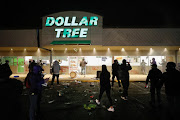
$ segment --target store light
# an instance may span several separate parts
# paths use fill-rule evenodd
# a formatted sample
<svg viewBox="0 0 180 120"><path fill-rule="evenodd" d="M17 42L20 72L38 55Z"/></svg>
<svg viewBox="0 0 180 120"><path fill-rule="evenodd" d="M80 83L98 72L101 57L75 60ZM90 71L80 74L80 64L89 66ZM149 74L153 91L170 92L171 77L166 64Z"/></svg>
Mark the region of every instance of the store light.
<svg viewBox="0 0 180 120"><path fill-rule="evenodd" d="M164 48L164 51L167 51L167 48Z"/></svg>
<svg viewBox="0 0 180 120"><path fill-rule="evenodd" d="M93 50L96 50L96 48L93 48Z"/></svg>
<svg viewBox="0 0 180 120"><path fill-rule="evenodd" d="M50 49L53 51L53 48Z"/></svg>
<svg viewBox="0 0 180 120"><path fill-rule="evenodd" d="M79 52L80 51L83 49L79 48Z"/></svg>
<svg viewBox="0 0 180 120"><path fill-rule="evenodd" d="M26 48L24 48L24 51L26 51Z"/></svg>
<svg viewBox="0 0 180 120"><path fill-rule="evenodd" d="M111 48L108 48L108 52L110 49Z"/></svg>
<svg viewBox="0 0 180 120"><path fill-rule="evenodd" d="M12 51L13 51L12 47L11 50Z"/></svg>
<svg viewBox="0 0 180 120"><path fill-rule="evenodd" d="M180 52L180 47L179 50Z"/></svg>
<svg viewBox="0 0 180 120"><path fill-rule="evenodd" d="M136 47L136 51L139 51L138 47L137 49Z"/></svg>
<svg viewBox="0 0 180 120"><path fill-rule="evenodd" d="M124 47L123 49L122 47L121 51L125 51Z"/></svg>
<svg viewBox="0 0 180 120"><path fill-rule="evenodd" d="M67 48L65 48L65 51L67 51Z"/></svg>
<svg viewBox="0 0 180 120"><path fill-rule="evenodd" d="M150 52L151 51L154 49L150 48Z"/></svg>

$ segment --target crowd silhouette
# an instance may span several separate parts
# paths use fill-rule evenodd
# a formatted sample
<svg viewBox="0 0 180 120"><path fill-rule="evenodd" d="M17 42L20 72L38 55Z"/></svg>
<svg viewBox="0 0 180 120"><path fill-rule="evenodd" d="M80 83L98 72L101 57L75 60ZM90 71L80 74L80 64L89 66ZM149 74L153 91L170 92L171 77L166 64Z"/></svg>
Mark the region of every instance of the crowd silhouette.
<svg viewBox="0 0 180 120"><path fill-rule="evenodd" d="M172 119L178 119L179 112L180 106L180 94L179 90L180 80L179 81L180 76L180 72L176 68L176 64L173 62L168 62L166 66L166 71L162 73L157 67L155 59L153 59L151 63L151 68L149 71L145 84L146 89L149 85L151 94L150 104L152 108L156 106L155 96L157 95L157 103L158 107L162 107L161 93L161 89L164 84L165 88L165 92L167 99L169 110L169 114ZM109 101L110 107L106 110L113 112L115 111L111 97L111 87L113 90L114 84L114 80L116 76L119 88L122 92L121 99L127 101L128 99L129 77L129 72L132 68L129 62L123 59L120 65L116 59L112 65L112 85L110 79L110 73L107 69L106 65L102 65L102 71L100 75L100 87L99 98L95 102L99 105L103 94L105 91ZM3 115L6 116L3 118L11 119L12 116L8 116L8 114L13 114L14 116L18 116L20 110L18 107L19 100L22 93L23 87L23 83L16 79L11 79L10 76L12 72L9 66L9 62L7 59L5 64L0 64L0 88L6 90L6 92L2 94L3 98L1 103L5 103L9 104L8 107L4 104L2 104L6 106L3 107L4 111ZM42 73L43 70L42 65L37 64L34 60L29 62L29 72L25 79L24 84L29 90L29 99L30 103L29 112L29 119L34 120L39 117L40 111L40 105L42 93L42 84L48 82L49 79L44 79ZM58 61L55 61L53 65L53 79L51 83L52 86L56 75L57 79L57 84L59 84L59 75L60 67ZM13 102L8 99L10 94L13 98ZM9 95L8 91L12 91ZM122 83L122 88L120 87ZM150 81L150 86L149 84ZM20 119L22 118L17 118Z"/></svg>

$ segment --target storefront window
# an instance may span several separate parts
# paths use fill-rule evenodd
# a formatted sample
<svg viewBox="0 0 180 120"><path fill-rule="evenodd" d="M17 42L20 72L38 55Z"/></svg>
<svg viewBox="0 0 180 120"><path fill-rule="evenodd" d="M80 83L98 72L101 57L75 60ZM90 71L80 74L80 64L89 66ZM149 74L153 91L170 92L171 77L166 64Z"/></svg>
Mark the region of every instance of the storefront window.
<svg viewBox="0 0 180 120"><path fill-rule="evenodd" d="M69 66L69 61L68 56L53 56L52 59L53 63L55 60L59 61L61 67L62 66Z"/></svg>

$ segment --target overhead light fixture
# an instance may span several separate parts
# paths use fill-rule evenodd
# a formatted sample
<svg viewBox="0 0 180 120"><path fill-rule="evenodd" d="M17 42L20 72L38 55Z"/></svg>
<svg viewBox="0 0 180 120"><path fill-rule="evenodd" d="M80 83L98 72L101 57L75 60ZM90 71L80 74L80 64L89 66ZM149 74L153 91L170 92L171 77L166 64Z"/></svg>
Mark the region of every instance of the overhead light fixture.
<svg viewBox="0 0 180 120"><path fill-rule="evenodd" d="M121 51L125 51L124 47L123 49L122 47Z"/></svg>
<svg viewBox="0 0 180 120"><path fill-rule="evenodd" d="M139 51L138 47L137 49L136 47L136 51Z"/></svg>

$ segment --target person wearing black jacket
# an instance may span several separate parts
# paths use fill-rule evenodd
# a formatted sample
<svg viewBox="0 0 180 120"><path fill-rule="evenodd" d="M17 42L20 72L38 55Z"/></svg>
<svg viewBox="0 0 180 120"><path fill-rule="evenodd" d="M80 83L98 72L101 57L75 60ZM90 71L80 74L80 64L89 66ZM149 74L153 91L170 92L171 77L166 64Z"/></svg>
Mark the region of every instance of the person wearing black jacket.
<svg viewBox="0 0 180 120"><path fill-rule="evenodd" d="M128 95L129 81L129 70L133 69L132 68L129 62L126 62L126 60L124 58L121 65L120 66L120 70L122 71L121 75L122 73L122 79L121 80L123 87L123 95L120 97L124 100L127 100Z"/></svg>
<svg viewBox="0 0 180 120"><path fill-rule="evenodd" d="M114 85L114 78L116 77L117 78L119 87L121 87L120 81L119 79L119 75L118 71L119 73L119 68L120 66L117 60L114 60L114 63L112 65L112 76L113 74L112 79L112 88Z"/></svg>
<svg viewBox="0 0 180 120"><path fill-rule="evenodd" d="M96 103L99 105L100 105L100 101L102 96L105 90L106 92L106 94L109 100L110 104L110 107L106 110L113 112L114 112L114 109L112 104L112 100L110 96L111 85L110 84L110 74L107 69L106 65L102 65L102 71L100 75L100 89L99 100L96 99Z"/></svg>
<svg viewBox="0 0 180 120"><path fill-rule="evenodd" d="M171 117L173 117L172 119L178 120L179 118L180 110L179 112L180 106L180 94L179 90L180 80L180 71L176 70L176 64L173 62L168 62L166 66L167 67L166 71L168 72L164 72L160 81L161 87L164 83L165 87L165 91L167 98L169 108Z"/></svg>
<svg viewBox="0 0 180 120"><path fill-rule="evenodd" d="M155 104L155 90L157 94L157 96L158 104L161 105L161 96L159 82L161 78L162 74L162 72L158 69L156 64L154 64L153 63L152 68L149 72L146 80L146 85L145 87L149 86L148 85L149 79L150 81L150 85L151 99L150 103L153 107Z"/></svg>

